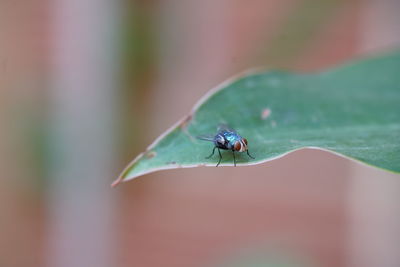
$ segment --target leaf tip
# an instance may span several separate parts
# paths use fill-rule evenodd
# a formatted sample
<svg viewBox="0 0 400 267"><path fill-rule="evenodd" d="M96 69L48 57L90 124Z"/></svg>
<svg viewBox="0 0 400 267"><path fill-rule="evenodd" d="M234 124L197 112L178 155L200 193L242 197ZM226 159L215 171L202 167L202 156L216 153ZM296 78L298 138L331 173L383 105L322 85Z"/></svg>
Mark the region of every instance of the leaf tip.
<svg viewBox="0 0 400 267"><path fill-rule="evenodd" d="M156 152L152 151L151 151L147 149L146 152L143 152L138 155L133 161L131 161L121 173L119 176L111 185L112 188L116 187L116 186L125 181L133 178L137 176L129 176L127 175L133 167L139 160L145 156L148 159L155 157L157 154Z"/></svg>
<svg viewBox="0 0 400 267"><path fill-rule="evenodd" d="M118 177L113 183L112 181L111 187L114 188L122 182L122 177Z"/></svg>

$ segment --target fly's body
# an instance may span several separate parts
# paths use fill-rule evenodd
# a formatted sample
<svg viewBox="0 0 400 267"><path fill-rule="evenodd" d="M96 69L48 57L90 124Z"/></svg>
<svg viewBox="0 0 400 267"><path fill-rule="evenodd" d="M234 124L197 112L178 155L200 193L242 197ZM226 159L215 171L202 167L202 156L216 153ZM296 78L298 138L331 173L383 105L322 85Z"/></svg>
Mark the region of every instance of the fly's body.
<svg viewBox="0 0 400 267"><path fill-rule="evenodd" d="M249 154L248 147L248 143L246 139L240 136L237 132L230 128L225 125L220 125L218 129L218 133L214 136L199 136L198 138L202 140L211 141L215 144L212 152L210 156L205 158L210 158L214 155L215 149L218 149L219 155L220 157L216 167L220 164L222 157L220 149L225 150L231 150L233 154L234 166L236 166L235 151L240 152L246 152L249 157L255 159Z"/></svg>
<svg viewBox="0 0 400 267"><path fill-rule="evenodd" d="M227 150L231 150L241 152L247 151L247 140L235 132L229 131L221 131L215 136L214 141L214 145L219 148L222 149Z"/></svg>

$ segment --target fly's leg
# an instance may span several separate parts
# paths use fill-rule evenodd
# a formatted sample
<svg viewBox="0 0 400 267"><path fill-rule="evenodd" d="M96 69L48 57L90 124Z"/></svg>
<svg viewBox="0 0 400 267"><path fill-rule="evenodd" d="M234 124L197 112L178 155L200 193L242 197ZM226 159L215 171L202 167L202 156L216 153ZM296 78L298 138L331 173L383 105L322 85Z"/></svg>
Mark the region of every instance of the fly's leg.
<svg viewBox="0 0 400 267"><path fill-rule="evenodd" d="M236 168L236 161L235 156L235 152L236 151L232 150L233 155L234 165Z"/></svg>
<svg viewBox="0 0 400 267"><path fill-rule="evenodd" d="M207 159L211 158L214 154L216 148L217 148L216 145L213 149L212 153L210 153L212 154L205 158Z"/></svg>
<svg viewBox="0 0 400 267"><path fill-rule="evenodd" d="M248 150L247 149L247 154L250 158L255 159L254 157L250 155Z"/></svg>
<svg viewBox="0 0 400 267"><path fill-rule="evenodd" d="M218 162L216 166L217 167L218 167L221 161L222 157L219 147L218 149L219 155L220 157Z"/></svg>

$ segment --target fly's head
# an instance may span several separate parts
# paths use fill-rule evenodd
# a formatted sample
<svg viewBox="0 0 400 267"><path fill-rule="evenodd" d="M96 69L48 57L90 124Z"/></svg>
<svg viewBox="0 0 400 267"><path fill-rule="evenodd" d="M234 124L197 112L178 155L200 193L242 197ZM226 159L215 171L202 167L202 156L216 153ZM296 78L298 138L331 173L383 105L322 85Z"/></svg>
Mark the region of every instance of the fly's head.
<svg viewBox="0 0 400 267"><path fill-rule="evenodd" d="M247 139L243 138L235 142L233 147L234 151L242 152L247 151L248 148L247 147L248 144Z"/></svg>

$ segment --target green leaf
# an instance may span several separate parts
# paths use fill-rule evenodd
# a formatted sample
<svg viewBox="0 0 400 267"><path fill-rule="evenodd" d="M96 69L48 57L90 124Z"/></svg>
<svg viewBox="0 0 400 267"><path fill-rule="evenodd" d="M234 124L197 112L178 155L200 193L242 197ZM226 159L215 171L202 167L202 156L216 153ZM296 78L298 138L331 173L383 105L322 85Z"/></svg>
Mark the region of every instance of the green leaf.
<svg viewBox="0 0 400 267"><path fill-rule="evenodd" d="M211 91L201 99L188 116L169 129L132 162L128 166L114 184L134 178L144 174L160 170L185 167L208 166L215 167L219 157L217 153L209 159L205 159L213 150L213 143L195 139L199 135L216 133L218 124L226 123L249 141L249 151L256 159L251 159L244 153L236 153L237 166L259 164L280 157L292 151L303 148L316 148L330 151L368 164L395 172L400 172L400 52L347 64L344 66L316 74L296 74L277 71L249 72L228 81ZM221 150L223 159L220 165L233 166L232 151Z"/></svg>

